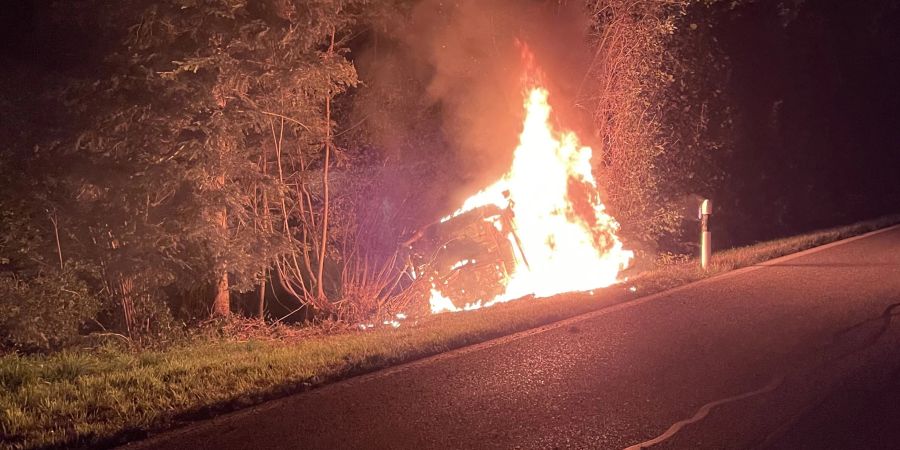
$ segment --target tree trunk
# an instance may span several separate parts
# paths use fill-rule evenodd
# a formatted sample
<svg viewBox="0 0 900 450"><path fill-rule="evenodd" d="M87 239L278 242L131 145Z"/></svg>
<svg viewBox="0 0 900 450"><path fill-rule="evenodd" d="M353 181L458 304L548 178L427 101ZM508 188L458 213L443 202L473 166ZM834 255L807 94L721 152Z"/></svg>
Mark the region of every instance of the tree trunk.
<svg viewBox="0 0 900 450"><path fill-rule="evenodd" d="M116 288L123 314L123 318L128 337L132 342L136 342L140 336L136 335L135 324L133 294L134 281L133 278L119 275Z"/></svg>
<svg viewBox="0 0 900 450"><path fill-rule="evenodd" d="M323 279L326 251L329 220L329 211L330 203L328 178L329 174L330 152L332 143L331 128L331 93L329 92L326 98L326 126L325 149L325 158L323 170L323 212L322 231L317 278L317 292L320 300L324 300L325 296ZM335 34L334 28L332 28L331 37L331 42L328 51L329 58L333 54Z"/></svg>
<svg viewBox="0 0 900 450"><path fill-rule="evenodd" d="M259 286L258 309L258 317L261 322L265 322L265 302L266 278L266 270L263 273L263 278Z"/></svg>
<svg viewBox="0 0 900 450"><path fill-rule="evenodd" d="M227 272L223 271L217 284L215 297L213 302L212 315L218 317L226 317L230 315L230 298L228 277Z"/></svg>
<svg viewBox="0 0 900 450"><path fill-rule="evenodd" d="M329 210L330 206L328 176L329 176L330 150L331 145L330 140L330 123L326 132L325 155L325 161L323 173L323 203L323 211L322 230L317 278L318 297L321 299L325 298L323 278L326 252L329 218ZM326 99L326 117L330 118L330 99Z"/></svg>
<svg viewBox="0 0 900 450"><path fill-rule="evenodd" d="M227 269L223 263L219 263L218 274L218 280L216 288L216 293L213 302L211 315L215 317L226 317L230 315L230 297L228 276ZM218 224L220 231L223 235L227 233L227 211L224 206L218 213ZM225 181L224 174L217 179L220 185L224 187Z"/></svg>
<svg viewBox="0 0 900 450"><path fill-rule="evenodd" d="M64 263L59 234L58 223L58 219L55 212L49 215L50 220L53 226L55 239L59 261L60 269L61 271L64 270Z"/></svg>

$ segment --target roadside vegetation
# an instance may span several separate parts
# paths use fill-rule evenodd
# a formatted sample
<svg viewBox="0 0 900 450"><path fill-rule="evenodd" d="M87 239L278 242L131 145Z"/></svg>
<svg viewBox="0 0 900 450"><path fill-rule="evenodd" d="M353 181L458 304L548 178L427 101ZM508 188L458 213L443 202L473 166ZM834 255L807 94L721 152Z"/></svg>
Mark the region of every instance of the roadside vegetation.
<svg viewBox="0 0 900 450"><path fill-rule="evenodd" d="M48 355L7 355L0 358L0 424L4 448L107 446L144 437L150 432L170 428L181 423L248 406L352 376L540 326L791 253L900 223L900 216L893 216L714 253L709 272L700 271L695 260L669 261L622 284L591 293L573 293L545 299L516 301L471 313L448 313L402 320L398 329L385 324L364 330L336 323L321 324L317 327L267 326L255 321L223 321L205 324L204 332L189 336L165 349L136 351L118 344L114 338Z"/></svg>
<svg viewBox="0 0 900 450"><path fill-rule="evenodd" d="M521 9L520 3L466 1L449 10L435 0L208 1L88 0L79 3L51 1L35 15L38 30L56 30L52 36L33 36L71 64L10 66L10 83L0 83L0 109L9 119L0 124L0 297L0 351L50 352L65 348L89 333L118 334L137 349L167 346L211 317L253 317L267 322L381 321L428 305L409 273L409 259L402 244L492 181L489 170L511 155L521 123L521 89L519 39L527 44L547 79L561 114L575 103L598 144L593 164L610 209L634 242L655 250L664 238L670 251L682 252L680 200L690 192L707 192L724 176L712 163L728 121L707 111L699 127L694 110L727 111L716 91L725 69L707 62L721 56L705 30L689 23L714 16L707 0L641 1L594 0L564 13L551 3ZM548 34L546 20L576 14L588 28ZM557 60L559 48L578 48L591 57L587 67ZM583 80L577 94L556 86L566 80ZM456 42L453 53L436 51L446 41ZM444 25L418 27L410 18ZM486 16L504 21L488 27Z"/></svg>
<svg viewBox="0 0 900 450"><path fill-rule="evenodd" d="M733 243L872 216L894 209L891 196L867 210L840 207L860 203L850 189L816 212L815 222L787 220L801 209L758 190L748 177L780 189L785 185L758 175L777 172L794 182L794 168L811 166L773 145L778 169L745 165L731 144L740 137L741 103L728 92L734 68L721 38L722 29L767 2L711 0L594 0L571 2L396 0L84 0L33 2L23 15L22 58L5 62L0 84L0 338L0 446L13 448L103 446L358 374L549 323L623 301L897 222L888 218L717 253L708 272L701 272L690 258L695 242L692 201L716 193L724 221L771 213L773 226L745 227ZM641 262L627 283L602 290L499 305L476 313L429 315L427 278L419 276L409 243L508 168L521 126L522 65L538 65L557 117L594 149L591 167L607 211L622 225L620 236ZM762 16L773 23L765 32L791 36L790 22L816 12L811 2L782 2ZM867 23L890 23L888 14L859 6ZM801 180L790 195L817 193L817 184ZM758 135L743 138L755 161ZM792 143L773 133L770 141ZM819 151L803 157L822 161Z"/></svg>

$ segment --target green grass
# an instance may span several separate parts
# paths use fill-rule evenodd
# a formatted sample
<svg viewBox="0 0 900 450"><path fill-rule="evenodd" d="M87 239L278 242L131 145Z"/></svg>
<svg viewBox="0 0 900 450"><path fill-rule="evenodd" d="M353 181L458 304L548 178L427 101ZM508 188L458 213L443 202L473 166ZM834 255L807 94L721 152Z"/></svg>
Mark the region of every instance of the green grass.
<svg viewBox="0 0 900 450"><path fill-rule="evenodd" d="M898 223L900 217L890 217L724 251L714 254L709 272L700 271L694 261L657 268L621 285L590 293L568 294L537 301L518 301L471 313L447 314L406 321L399 329L377 328L371 331L311 336L298 342L259 341L239 342L199 341L161 351L127 352L110 348L87 351L71 351L43 356L0 356L0 445L9 448L108 446L194 420L254 404L336 380L546 324L724 272ZM633 286L638 290L634 294L624 288Z"/></svg>

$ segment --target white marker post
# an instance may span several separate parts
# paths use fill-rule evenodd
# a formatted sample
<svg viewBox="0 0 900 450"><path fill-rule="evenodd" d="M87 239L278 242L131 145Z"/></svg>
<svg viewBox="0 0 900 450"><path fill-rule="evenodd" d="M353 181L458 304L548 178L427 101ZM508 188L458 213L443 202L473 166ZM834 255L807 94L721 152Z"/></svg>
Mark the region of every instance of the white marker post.
<svg viewBox="0 0 900 450"><path fill-rule="evenodd" d="M704 199L700 206L699 213L701 221L701 269L707 270L711 255L711 233L708 228L709 224L709 217L712 213L712 207L710 199Z"/></svg>

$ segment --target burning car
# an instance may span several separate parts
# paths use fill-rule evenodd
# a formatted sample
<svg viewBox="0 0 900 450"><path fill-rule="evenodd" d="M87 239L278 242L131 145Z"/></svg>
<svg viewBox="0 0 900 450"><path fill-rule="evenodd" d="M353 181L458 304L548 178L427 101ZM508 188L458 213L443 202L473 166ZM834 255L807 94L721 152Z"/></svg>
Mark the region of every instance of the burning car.
<svg viewBox="0 0 900 450"><path fill-rule="evenodd" d="M605 210L592 171L592 148L582 145L574 131L557 129L554 122L547 89L537 84L528 84L524 91L524 123L510 168L501 178L465 200L462 206L453 213L416 233L406 244L414 277L430 285L430 310L434 313L475 309L528 296L545 297L567 292L586 291L616 283L620 273L630 265L634 253L624 248L618 236L619 223ZM526 77L531 81L541 77Z"/></svg>
<svg viewBox="0 0 900 450"><path fill-rule="evenodd" d="M447 220L430 225L420 232L412 242L408 242L412 274L416 278L424 277L431 287L433 296L437 295L447 299L446 309L455 310L471 308L504 294L511 277L520 261L527 261L518 242L512 208L502 208L492 204L478 207Z"/></svg>

